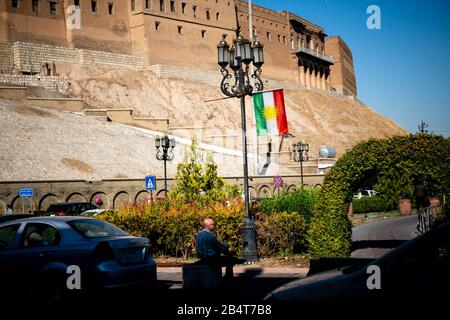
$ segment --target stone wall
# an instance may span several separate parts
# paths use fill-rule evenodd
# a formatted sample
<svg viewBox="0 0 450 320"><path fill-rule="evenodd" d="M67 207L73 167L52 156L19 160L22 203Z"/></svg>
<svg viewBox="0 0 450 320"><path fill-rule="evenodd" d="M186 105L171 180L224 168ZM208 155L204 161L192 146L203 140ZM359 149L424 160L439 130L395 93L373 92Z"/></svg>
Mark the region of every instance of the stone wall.
<svg viewBox="0 0 450 320"><path fill-rule="evenodd" d="M16 42L12 44L4 43L0 43L0 53L6 53L0 59L0 70L11 70L12 65L17 71L24 72L40 73L43 65L47 63L51 66L52 62L72 63L107 65L117 66L131 68L143 68L143 59L132 55L119 54L101 51L97 51L73 48L21 42Z"/></svg>
<svg viewBox="0 0 450 320"><path fill-rule="evenodd" d="M26 86L43 87L48 90L65 94L69 93L68 92L68 84L66 80L56 76L27 75L4 74L0 74L0 84L5 83L12 84L20 86Z"/></svg>
<svg viewBox="0 0 450 320"><path fill-rule="evenodd" d="M216 86L220 84L222 77L218 66L217 71L212 71L200 69L196 69L177 66L157 64L149 67L149 70L153 72L158 78L174 78L186 80L195 80L204 83L208 85L212 85ZM261 78L262 76L265 89L272 88L282 88L294 90L305 87L293 82L272 80L273 79L264 79L264 69Z"/></svg>
<svg viewBox="0 0 450 320"><path fill-rule="evenodd" d="M164 180L158 177L156 181L157 190L151 194L145 190L145 184L144 179L115 179L95 181L73 180L45 181L0 181L0 215L6 213L6 206L11 205L15 214L31 211L45 211L50 204L62 202L89 202L94 204L96 197L102 198L103 203L102 207L116 209L125 203L134 203L148 199L148 196L159 197L164 197ZM249 182L249 187L250 197L268 197L279 191L273 184L273 176L259 176L252 178ZM300 175L293 175L291 176L283 176L285 191L291 191L299 188ZM320 174L305 174L303 178L305 184L313 187L321 185L323 182L324 175ZM34 197L21 199L18 194L18 190L22 188L33 188ZM228 183L243 186L243 181L242 177L226 177L225 179ZM175 181L174 179L168 178L168 190L172 187Z"/></svg>
<svg viewBox="0 0 450 320"><path fill-rule="evenodd" d="M14 62L12 48L10 44L0 42L0 73L11 73L13 69L13 64Z"/></svg>

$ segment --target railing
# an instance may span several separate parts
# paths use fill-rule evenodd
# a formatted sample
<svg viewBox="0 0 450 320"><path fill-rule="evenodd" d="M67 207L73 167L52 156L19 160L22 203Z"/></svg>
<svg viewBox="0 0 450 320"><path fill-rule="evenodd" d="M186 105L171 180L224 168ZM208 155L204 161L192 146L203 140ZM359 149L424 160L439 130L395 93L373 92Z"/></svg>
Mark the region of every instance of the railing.
<svg viewBox="0 0 450 320"><path fill-rule="evenodd" d="M422 233L425 233L431 230L431 228L433 225L435 220L436 214L441 208L442 207L436 206L429 206L431 207L420 208L418 211L418 219L417 230Z"/></svg>
<svg viewBox="0 0 450 320"><path fill-rule="evenodd" d="M297 50L293 49L297 52L304 52L316 57L323 60L327 61L331 63L334 63L333 57L332 56L328 56L311 49L307 47L300 45L298 45L298 49Z"/></svg>

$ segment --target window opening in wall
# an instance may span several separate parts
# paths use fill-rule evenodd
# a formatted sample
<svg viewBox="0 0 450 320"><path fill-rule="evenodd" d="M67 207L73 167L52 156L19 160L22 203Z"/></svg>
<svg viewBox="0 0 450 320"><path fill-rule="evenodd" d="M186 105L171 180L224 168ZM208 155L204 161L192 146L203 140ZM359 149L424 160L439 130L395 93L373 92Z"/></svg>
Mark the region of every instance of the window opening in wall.
<svg viewBox="0 0 450 320"><path fill-rule="evenodd" d="M269 42L271 41L271 37L270 32L266 32L266 37Z"/></svg>
<svg viewBox="0 0 450 320"><path fill-rule="evenodd" d="M18 8L18 0L12 0L11 2L11 6L14 8Z"/></svg>
<svg viewBox="0 0 450 320"><path fill-rule="evenodd" d="M181 26L176 27L178 28L178 34L182 34L183 30L183 27Z"/></svg>
<svg viewBox="0 0 450 320"><path fill-rule="evenodd" d="M182 12L184 15L185 11L186 3L182 3Z"/></svg>
<svg viewBox="0 0 450 320"><path fill-rule="evenodd" d="M210 11L208 10L206 10L206 19L209 20L210 20Z"/></svg>
<svg viewBox="0 0 450 320"><path fill-rule="evenodd" d="M136 4L135 0L131 0L131 5L130 3L131 7L131 11L135 11L136 9Z"/></svg>
<svg viewBox="0 0 450 320"><path fill-rule="evenodd" d="M74 0L74 5L80 7L80 0Z"/></svg>
<svg viewBox="0 0 450 320"><path fill-rule="evenodd" d="M155 21L155 30L159 30L160 22L159 21Z"/></svg>
<svg viewBox="0 0 450 320"><path fill-rule="evenodd" d="M283 42L285 45L286 41L286 36L283 36Z"/></svg>
<svg viewBox="0 0 450 320"><path fill-rule="evenodd" d="M38 10L38 0L32 0L32 10L33 12L37 12Z"/></svg>
<svg viewBox="0 0 450 320"><path fill-rule="evenodd" d="M171 12L175 12L175 2L174 1L170 1L170 8Z"/></svg>
<svg viewBox="0 0 450 320"><path fill-rule="evenodd" d="M113 15L114 8L114 4L112 3L108 3L108 11L109 15Z"/></svg>
<svg viewBox="0 0 450 320"><path fill-rule="evenodd" d="M145 3L145 5L146 9L150 9L151 4L151 0L146 0Z"/></svg>
<svg viewBox="0 0 450 320"><path fill-rule="evenodd" d="M56 2L51 2L53 1L49 2L50 10L50 14L52 15L56 15Z"/></svg>
<svg viewBox="0 0 450 320"><path fill-rule="evenodd" d="M194 18L196 18L196 14L197 6L195 5L191 8L193 8L193 14Z"/></svg>
<svg viewBox="0 0 450 320"><path fill-rule="evenodd" d="M278 42L281 43L281 37L282 36L278 35Z"/></svg>
<svg viewBox="0 0 450 320"><path fill-rule="evenodd" d="M219 20L220 13L218 11L216 14L216 20Z"/></svg>
<svg viewBox="0 0 450 320"><path fill-rule="evenodd" d="M97 1L91 1L91 6L92 12L97 12ZM132 2L133 4L133 1Z"/></svg>
<svg viewBox="0 0 450 320"><path fill-rule="evenodd" d="M206 36L206 30L201 30L201 34L202 38L205 38Z"/></svg>
<svg viewBox="0 0 450 320"><path fill-rule="evenodd" d="M164 0L160 0L160 11L164 11L165 10L164 5Z"/></svg>

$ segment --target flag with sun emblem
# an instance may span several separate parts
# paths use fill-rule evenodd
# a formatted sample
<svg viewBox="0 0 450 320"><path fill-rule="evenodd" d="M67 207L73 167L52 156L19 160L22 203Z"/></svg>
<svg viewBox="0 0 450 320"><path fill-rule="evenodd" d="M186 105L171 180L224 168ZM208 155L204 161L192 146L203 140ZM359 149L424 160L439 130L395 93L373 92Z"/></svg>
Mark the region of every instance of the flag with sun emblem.
<svg viewBox="0 0 450 320"><path fill-rule="evenodd" d="M278 89L276 90L265 91L253 94L253 101L255 113L257 134L259 136L267 135L272 136L277 136L289 133L285 108L283 89Z"/></svg>

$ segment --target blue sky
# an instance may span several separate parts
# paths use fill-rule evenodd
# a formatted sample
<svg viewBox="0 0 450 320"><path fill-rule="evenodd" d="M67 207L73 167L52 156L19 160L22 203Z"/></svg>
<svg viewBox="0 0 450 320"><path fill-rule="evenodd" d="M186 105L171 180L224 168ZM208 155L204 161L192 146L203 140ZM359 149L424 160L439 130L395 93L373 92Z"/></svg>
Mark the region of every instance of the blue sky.
<svg viewBox="0 0 450 320"><path fill-rule="evenodd" d="M450 83L448 79L450 75L450 1L446 0L421 1L417 0L290 0L284 1L252 0L253 3L278 11L287 10L322 26L328 35L340 35L352 50L357 81L358 98L379 113L387 116L412 133L419 131L417 127L421 120L429 124L428 130L446 136L450 136ZM365 24L370 15L366 11L369 5L378 5L381 11L381 29L369 30Z"/></svg>

